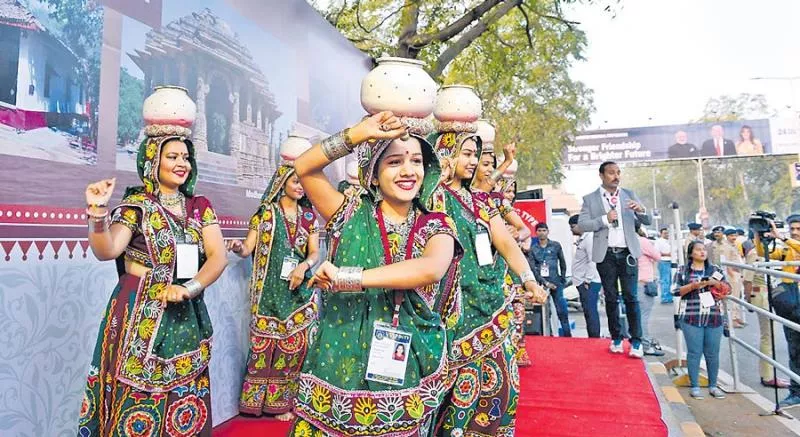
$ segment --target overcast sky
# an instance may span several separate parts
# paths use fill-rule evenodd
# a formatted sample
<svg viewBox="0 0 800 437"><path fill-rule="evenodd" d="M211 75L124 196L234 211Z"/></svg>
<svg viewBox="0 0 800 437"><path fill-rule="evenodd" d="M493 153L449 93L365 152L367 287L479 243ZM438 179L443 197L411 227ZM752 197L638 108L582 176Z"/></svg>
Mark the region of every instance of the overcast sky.
<svg viewBox="0 0 800 437"><path fill-rule="evenodd" d="M800 27L797 22L800 17L800 1L794 0L622 0L622 6L615 19L596 6L578 6L569 12L570 18L580 22L588 37L587 61L576 64L573 75L594 89L596 111L592 119L592 127L599 128L681 123L699 117L708 98L726 94L734 95L744 92L765 94L770 105L778 110L792 104L799 109L793 99L790 82L777 80L748 80L753 77L800 77ZM800 84L800 79L795 84L795 101L799 102Z"/></svg>
<svg viewBox="0 0 800 437"><path fill-rule="evenodd" d="M791 82L786 80L749 80L754 77L800 77L800 0L622 0L622 7L614 19L596 6L577 6L568 12L570 18L581 23L581 28L587 32L588 47L585 53L587 61L575 64L573 75L593 89L596 110L592 117L591 128L610 128L685 123L700 116L708 98L725 94L734 95L745 92L765 95L770 106L777 110L787 111L787 105L800 111L800 80L794 81L794 96ZM596 165L589 168L574 167L566 173L565 190L581 197L599 186Z"/></svg>

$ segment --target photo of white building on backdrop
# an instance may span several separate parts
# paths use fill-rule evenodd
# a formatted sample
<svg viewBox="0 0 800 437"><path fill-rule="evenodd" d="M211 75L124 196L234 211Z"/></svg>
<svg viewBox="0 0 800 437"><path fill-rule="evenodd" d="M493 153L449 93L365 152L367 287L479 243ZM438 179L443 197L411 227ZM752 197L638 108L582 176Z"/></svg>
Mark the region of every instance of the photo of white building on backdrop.
<svg viewBox="0 0 800 437"><path fill-rule="evenodd" d="M98 157L93 125L90 91L98 88L98 83L90 83L90 76L82 73L92 66L78 55L71 45L61 37L57 24L49 16L53 9L47 3L38 1L0 0L0 153L4 154L78 164L95 164ZM88 40L99 36L99 29L87 29Z"/></svg>

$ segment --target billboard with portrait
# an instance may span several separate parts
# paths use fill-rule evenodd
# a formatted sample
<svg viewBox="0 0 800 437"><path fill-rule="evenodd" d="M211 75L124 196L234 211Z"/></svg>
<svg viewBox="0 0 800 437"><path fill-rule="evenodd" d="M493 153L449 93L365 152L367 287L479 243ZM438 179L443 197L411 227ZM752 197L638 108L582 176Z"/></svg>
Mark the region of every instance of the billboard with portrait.
<svg viewBox="0 0 800 437"><path fill-rule="evenodd" d="M639 127L585 131L576 136L573 144L567 147L564 158L564 165L586 165L597 164L609 160L618 162L649 161L675 159L726 157L760 155L776 153L788 153L782 150L778 151L773 148L771 122L767 119Z"/></svg>

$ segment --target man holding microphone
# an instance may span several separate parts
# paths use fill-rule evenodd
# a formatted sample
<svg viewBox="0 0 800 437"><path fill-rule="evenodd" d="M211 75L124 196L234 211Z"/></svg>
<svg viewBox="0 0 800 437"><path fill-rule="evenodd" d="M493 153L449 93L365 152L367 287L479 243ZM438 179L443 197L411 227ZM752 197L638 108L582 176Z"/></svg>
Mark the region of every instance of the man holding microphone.
<svg viewBox="0 0 800 437"><path fill-rule="evenodd" d="M637 260L641 254L639 239L635 231L636 220L645 225L651 224L651 216L633 192L619 187L621 176L621 170L615 162L608 161L601 164L599 171L602 186L595 191L583 197L583 203L578 222L579 228L586 232L593 232L593 244L592 259L597 265L604 291L609 330L612 337L610 348L611 353L623 353L618 296L621 289L631 336L631 347L629 355L635 358L642 358L644 352L641 343L642 334L639 305L637 294L638 268Z"/></svg>

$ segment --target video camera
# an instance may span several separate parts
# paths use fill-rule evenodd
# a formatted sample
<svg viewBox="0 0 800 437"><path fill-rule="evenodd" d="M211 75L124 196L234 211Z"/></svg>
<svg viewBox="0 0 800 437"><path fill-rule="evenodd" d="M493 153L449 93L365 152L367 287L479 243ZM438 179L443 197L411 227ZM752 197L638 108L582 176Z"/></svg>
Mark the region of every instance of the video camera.
<svg viewBox="0 0 800 437"><path fill-rule="evenodd" d="M758 235L762 239L772 241L776 236L772 235L768 235L771 231L772 227L770 222L774 223L776 228L783 228L783 222L775 220L777 215L775 213L764 211L756 211L751 214L747 225L754 235Z"/></svg>

